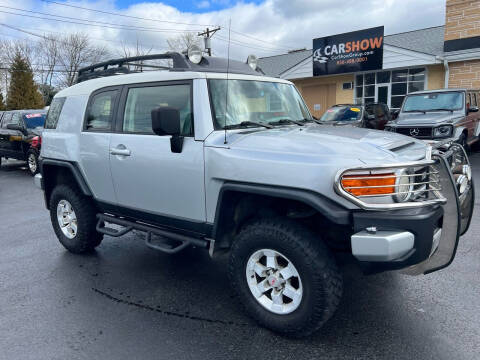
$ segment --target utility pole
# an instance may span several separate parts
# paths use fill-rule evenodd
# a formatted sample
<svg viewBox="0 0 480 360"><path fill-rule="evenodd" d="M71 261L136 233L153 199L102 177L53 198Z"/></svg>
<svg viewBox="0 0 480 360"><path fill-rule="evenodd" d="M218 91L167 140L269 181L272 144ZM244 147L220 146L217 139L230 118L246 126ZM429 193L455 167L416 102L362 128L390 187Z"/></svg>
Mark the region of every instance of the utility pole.
<svg viewBox="0 0 480 360"><path fill-rule="evenodd" d="M204 44L205 50L208 54L209 56L213 55L211 53L211 38L214 34L216 32L220 30L222 28L218 27L214 29L210 29L207 27L205 31L201 33L198 33L198 36L203 36L204 38Z"/></svg>

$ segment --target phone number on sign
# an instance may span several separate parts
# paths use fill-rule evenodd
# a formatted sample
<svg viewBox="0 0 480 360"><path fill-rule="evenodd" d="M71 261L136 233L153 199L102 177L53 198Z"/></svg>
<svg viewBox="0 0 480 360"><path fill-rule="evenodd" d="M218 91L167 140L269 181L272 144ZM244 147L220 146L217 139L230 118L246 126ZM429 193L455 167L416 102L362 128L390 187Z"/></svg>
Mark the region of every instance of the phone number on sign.
<svg viewBox="0 0 480 360"><path fill-rule="evenodd" d="M339 60L335 63L338 65L341 65L357 63L365 62L369 59L366 57L362 57L360 58L355 58L344 60Z"/></svg>

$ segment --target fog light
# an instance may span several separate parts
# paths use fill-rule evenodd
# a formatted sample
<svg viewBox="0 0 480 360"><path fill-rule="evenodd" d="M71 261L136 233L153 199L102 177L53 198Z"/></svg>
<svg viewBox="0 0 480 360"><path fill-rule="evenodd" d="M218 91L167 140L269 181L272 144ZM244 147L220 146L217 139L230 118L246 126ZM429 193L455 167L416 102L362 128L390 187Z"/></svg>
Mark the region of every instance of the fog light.
<svg viewBox="0 0 480 360"><path fill-rule="evenodd" d="M201 62L202 58L202 52L201 48L196 45L191 45L188 49L187 54L188 58L191 62L195 64L199 64Z"/></svg>
<svg viewBox="0 0 480 360"><path fill-rule="evenodd" d="M463 165L462 169L462 173L467 176L468 181L471 181L472 175L471 167L468 165Z"/></svg>
<svg viewBox="0 0 480 360"><path fill-rule="evenodd" d="M249 55L247 59L247 64L255 71L257 67L258 61L257 57L254 55Z"/></svg>
<svg viewBox="0 0 480 360"><path fill-rule="evenodd" d="M468 179L466 175L460 174L462 175L455 175L457 187L458 187L459 194L463 194L467 188L468 183Z"/></svg>

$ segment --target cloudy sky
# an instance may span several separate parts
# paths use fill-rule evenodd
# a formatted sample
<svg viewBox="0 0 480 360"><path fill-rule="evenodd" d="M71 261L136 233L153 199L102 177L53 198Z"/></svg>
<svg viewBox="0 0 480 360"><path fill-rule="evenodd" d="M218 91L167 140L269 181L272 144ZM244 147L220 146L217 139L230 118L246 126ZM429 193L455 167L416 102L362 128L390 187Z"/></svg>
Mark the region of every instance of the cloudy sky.
<svg viewBox="0 0 480 360"><path fill-rule="evenodd" d="M168 49L166 40L185 32L197 32L209 26L218 26L222 28L213 38L212 46L215 55L226 56L229 33L229 21L231 32L230 53L232 58L245 59L248 54L253 53L260 57L284 53L292 49L311 48L313 38L371 27L385 25L385 35L444 24L445 19L445 0L247 0L243 1L225 0L191 0L187 1L165 0L161 1L137 0L0 0L0 24L13 26L33 34L63 34L71 32L83 32L89 34L93 40L117 51L123 44L132 45L138 41L144 48L152 48L152 53ZM21 38L34 38L34 36L1 25L0 37L12 39Z"/></svg>

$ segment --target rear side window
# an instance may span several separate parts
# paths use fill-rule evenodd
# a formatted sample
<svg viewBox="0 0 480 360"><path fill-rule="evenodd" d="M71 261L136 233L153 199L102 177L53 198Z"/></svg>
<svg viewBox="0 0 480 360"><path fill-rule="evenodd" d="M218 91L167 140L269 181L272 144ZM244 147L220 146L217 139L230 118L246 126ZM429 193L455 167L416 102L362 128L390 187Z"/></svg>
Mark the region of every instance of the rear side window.
<svg viewBox="0 0 480 360"><path fill-rule="evenodd" d="M57 126L58 120L62 109L66 99L65 97L61 97L57 98L54 98L50 106L45 123L45 128L48 129L55 129Z"/></svg>
<svg viewBox="0 0 480 360"><path fill-rule="evenodd" d="M111 90L98 93L92 97L87 111L86 123L85 126L86 130L106 130L110 131L112 128L112 124L114 108L115 101L119 90Z"/></svg>
<svg viewBox="0 0 480 360"><path fill-rule="evenodd" d="M125 107L123 126L123 131L125 132L149 134L153 134L151 118L151 110L161 107L171 107L177 109L180 115L181 135L185 136L189 136L193 134L192 110L191 101L191 86L188 84L180 84L176 85L168 85L133 88L129 89Z"/></svg>

